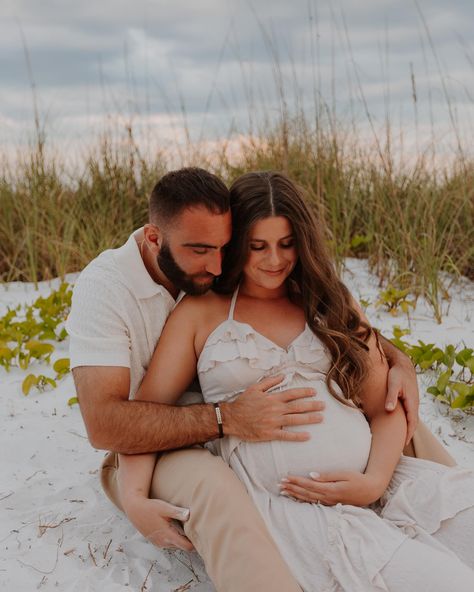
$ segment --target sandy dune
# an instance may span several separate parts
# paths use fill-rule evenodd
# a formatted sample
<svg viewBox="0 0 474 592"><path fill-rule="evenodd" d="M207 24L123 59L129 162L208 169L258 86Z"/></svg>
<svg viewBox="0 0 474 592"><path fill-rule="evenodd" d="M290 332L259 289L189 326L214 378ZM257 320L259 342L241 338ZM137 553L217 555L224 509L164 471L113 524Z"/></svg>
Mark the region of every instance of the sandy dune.
<svg viewBox="0 0 474 592"><path fill-rule="evenodd" d="M66 401L75 393L70 375L54 391L39 393L33 390L27 398L21 394L21 383L25 375L23 371L13 370L8 374L0 367L1 411L2 422L1 435L0 535L1 545L0 581L4 590L20 592L59 590L63 592L116 592L129 590L163 592L183 590L213 591L198 555L158 550L138 535L101 492L98 480L98 469L104 452L93 450L88 442L77 405L69 409ZM412 336L441 345L449 343L473 345L474 284L468 282L453 291L453 300L445 305L448 312L441 325L437 325L428 309L420 302L411 317ZM460 464L474 468L474 417L451 412L424 392L430 376L424 376L419 378L422 392L421 415L433 431L441 438ZM355 296L375 302L378 290L376 279L368 274L365 262L349 259L346 279ZM34 300L38 295L31 285L16 283L0 287L0 314L4 313L7 306ZM394 325L408 326L406 316L395 318L371 306L366 310L372 323L390 337ZM57 348L57 357L67 356L67 343ZM52 286L44 282L38 287L42 293L48 293Z"/></svg>

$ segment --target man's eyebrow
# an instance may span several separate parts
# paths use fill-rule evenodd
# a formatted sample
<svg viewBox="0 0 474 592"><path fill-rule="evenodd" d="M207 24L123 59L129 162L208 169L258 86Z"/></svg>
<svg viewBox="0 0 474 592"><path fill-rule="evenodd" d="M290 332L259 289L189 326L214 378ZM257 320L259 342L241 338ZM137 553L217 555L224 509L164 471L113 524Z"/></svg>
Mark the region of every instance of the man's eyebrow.
<svg viewBox="0 0 474 592"><path fill-rule="evenodd" d="M264 239L255 238L251 239L251 242L266 242L266 240ZM289 235L288 235L279 239L280 240L285 240L290 238L294 238L294 236L295 235L291 234Z"/></svg>

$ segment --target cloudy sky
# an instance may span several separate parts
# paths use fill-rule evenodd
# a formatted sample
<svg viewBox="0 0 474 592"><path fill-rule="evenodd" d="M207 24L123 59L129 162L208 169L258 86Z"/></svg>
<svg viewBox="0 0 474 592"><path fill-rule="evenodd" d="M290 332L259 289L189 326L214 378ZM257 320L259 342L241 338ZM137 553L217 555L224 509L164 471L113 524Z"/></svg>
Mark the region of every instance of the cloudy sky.
<svg viewBox="0 0 474 592"><path fill-rule="evenodd" d="M386 117L413 139L415 128L421 138L434 131L439 138L453 140L453 124L461 134L471 133L474 110L474 2L470 0L175 0L82 0L2 0L0 6L0 147L4 150L25 143L33 131L32 84L35 88L40 115L51 138L75 148L77 142L90 140L111 120L131 121L138 133L148 134L163 145L175 136L182 137L186 125L193 140L209 140L247 132L251 123L278 121L282 95L290 112L302 107L310 114L316 96L346 121L355 121L368 128L366 110L370 113L375 129L383 126Z"/></svg>

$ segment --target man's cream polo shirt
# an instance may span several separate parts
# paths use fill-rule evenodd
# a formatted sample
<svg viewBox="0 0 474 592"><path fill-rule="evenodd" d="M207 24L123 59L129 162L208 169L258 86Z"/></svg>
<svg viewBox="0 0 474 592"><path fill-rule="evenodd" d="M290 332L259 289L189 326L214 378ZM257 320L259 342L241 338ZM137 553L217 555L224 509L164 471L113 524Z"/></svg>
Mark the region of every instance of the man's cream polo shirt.
<svg viewBox="0 0 474 592"><path fill-rule="evenodd" d="M104 251L83 270L75 284L73 292L72 306L66 327L70 337L70 348L71 368L82 366L117 366L131 368L130 397L133 397L146 371L166 320L175 304L175 300L164 287L154 282L147 271L141 257L134 233L122 247Z"/></svg>

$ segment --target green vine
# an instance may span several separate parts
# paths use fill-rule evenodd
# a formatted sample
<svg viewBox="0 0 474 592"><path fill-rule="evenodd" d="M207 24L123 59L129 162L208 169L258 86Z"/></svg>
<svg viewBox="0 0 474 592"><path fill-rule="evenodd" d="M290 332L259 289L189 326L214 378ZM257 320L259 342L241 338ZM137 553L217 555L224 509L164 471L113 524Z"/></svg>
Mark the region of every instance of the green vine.
<svg viewBox="0 0 474 592"><path fill-rule="evenodd" d="M17 367L26 371L32 363L51 364L51 358L56 348L52 342L61 342L66 339L67 333L64 324L71 307L72 289L68 283L63 282L57 290L53 290L48 297L39 297L32 305L22 305L9 309L0 319L0 364L8 373L12 367ZM22 393L27 396L33 387L42 392L48 389L56 387L58 382L70 372L69 358L61 358L55 360L52 367L55 372L55 376L28 374L22 382ZM68 403L73 404L78 401L73 396Z"/></svg>
<svg viewBox="0 0 474 592"><path fill-rule="evenodd" d="M393 329L392 343L402 351L408 355L417 369L422 372L433 371L436 379L436 383L427 388L427 392L448 405L453 409L474 410L474 349L466 347L456 347L450 343L443 349L431 343L425 343L419 339L415 346L403 340L404 336L410 334L410 329L402 329L398 326Z"/></svg>

